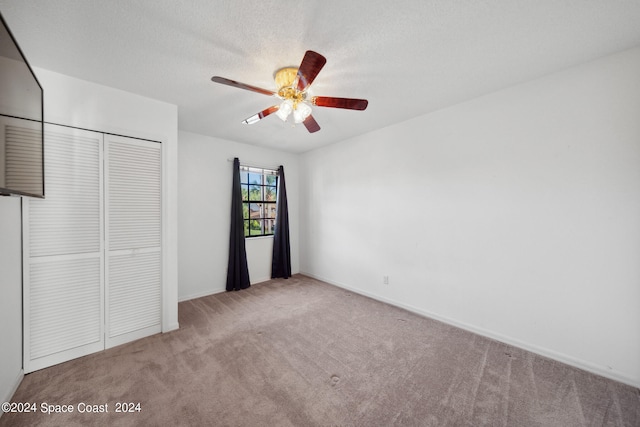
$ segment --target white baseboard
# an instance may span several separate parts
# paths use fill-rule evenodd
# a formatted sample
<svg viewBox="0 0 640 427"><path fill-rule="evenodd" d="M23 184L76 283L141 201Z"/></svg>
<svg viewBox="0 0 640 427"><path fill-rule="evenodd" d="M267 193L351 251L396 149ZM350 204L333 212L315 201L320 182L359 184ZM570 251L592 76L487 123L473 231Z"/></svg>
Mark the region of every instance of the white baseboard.
<svg viewBox="0 0 640 427"><path fill-rule="evenodd" d="M179 295L178 302L182 302L194 299L203 297L217 294L226 292L226 289L222 288L210 290L192 294L180 296ZM253 285L257 284L271 280L271 277L264 277L254 280L252 280L250 284Z"/></svg>
<svg viewBox="0 0 640 427"><path fill-rule="evenodd" d="M164 333L179 329L179 324L180 323L176 322L175 323L168 325L165 327L163 327L161 332Z"/></svg>
<svg viewBox="0 0 640 427"><path fill-rule="evenodd" d="M422 316L437 320L450 325L496 340L566 364L640 389L640 382L621 373L608 368L561 353L507 336L444 316L406 304L342 283L331 280L311 273L301 272L302 274L361 295L398 307Z"/></svg>
<svg viewBox="0 0 640 427"><path fill-rule="evenodd" d="M251 281L251 285L252 285L264 282L271 280L271 278L269 277L265 277L261 278L254 280Z"/></svg>
<svg viewBox="0 0 640 427"><path fill-rule="evenodd" d="M24 373L23 369L20 369L14 381L10 388L5 391L5 395L0 397L0 402L11 402L13 396L17 390L21 383L24 377ZM0 411L0 418L2 415L4 411Z"/></svg>
<svg viewBox="0 0 640 427"><path fill-rule="evenodd" d="M209 290L198 293L191 294L183 296L179 296L178 302L182 302L187 301L193 299L199 298L216 294L225 292L227 290L223 289L215 289L213 290Z"/></svg>

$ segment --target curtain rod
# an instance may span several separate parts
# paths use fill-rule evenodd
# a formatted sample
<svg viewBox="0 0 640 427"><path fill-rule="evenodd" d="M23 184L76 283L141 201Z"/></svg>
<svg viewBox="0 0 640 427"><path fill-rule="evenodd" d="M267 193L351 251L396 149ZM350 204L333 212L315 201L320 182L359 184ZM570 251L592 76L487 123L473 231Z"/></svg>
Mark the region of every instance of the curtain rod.
<svg viewBox="0 0 640 427"><path fill-rule="evenodd" d="M240 165L246 167L261 169L271 170L278 171L279 167L279 166L274 167L268 166L261 166L250 164L242 163L244 162L240 161ZM233 162L234 160L234 158L228 158L227 161L229 162Z"/></svg>

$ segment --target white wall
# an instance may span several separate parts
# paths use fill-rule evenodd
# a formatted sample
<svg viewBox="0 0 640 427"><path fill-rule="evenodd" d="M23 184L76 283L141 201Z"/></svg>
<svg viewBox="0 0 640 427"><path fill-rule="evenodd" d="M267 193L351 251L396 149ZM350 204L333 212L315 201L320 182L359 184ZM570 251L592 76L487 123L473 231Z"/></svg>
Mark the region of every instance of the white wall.
<svg viewBox="0 0 640 427"><path fill-rule="evenodd" d="M334 283L636 386L640 386L640 136L640 48L548 76L306 154L301 156L301 271ZM383 275L389 276L389 285L383 285Z"/></svg>
<svg viewBox="0 0 640 427"><path fill-rule="evenodd" d="M20 197L0 197L0 402L10 401L11 397L17 388L23 376L22 363L22 275L21 261L22 257L21 248L21 216Z"/></svg>
<svg viewBox="0 0 640 427"><path fill-rule="evenodd" d="M49 122L134 137L162 141L163 168L163 331L168 331L178 328L177 307L178 288L177 283L177 115L177 106L108 87L81 80L39 68L33 68L43 88L45 104L45 120Z"/></svg>
<svg viewBox="0 0 640 427"><path fill-rule="evenodd" d="M232 163L227 160L238 156L240 163L274 169L283 164L285 173L289 212L292 273L299 272L298 241L298 155L265 149L221 139L180 131L178 148L179 196L179 300L184 300L225 291L229 242L229 218L231 206ZM246 239L247 257L251 284L270 279L273 237Z"/></svg>

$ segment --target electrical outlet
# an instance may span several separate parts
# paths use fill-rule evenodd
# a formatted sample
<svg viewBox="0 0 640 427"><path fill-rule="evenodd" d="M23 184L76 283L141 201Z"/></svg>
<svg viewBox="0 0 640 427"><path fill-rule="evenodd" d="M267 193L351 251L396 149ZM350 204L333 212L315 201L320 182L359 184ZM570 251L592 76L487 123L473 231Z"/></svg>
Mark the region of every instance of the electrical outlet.
<svg viewBox="0 0 640 427"><path fill-rule="evenodd" d="M388 285L389 283L389 276L385 276L387 275L383 276L383 284Z"/></svg>

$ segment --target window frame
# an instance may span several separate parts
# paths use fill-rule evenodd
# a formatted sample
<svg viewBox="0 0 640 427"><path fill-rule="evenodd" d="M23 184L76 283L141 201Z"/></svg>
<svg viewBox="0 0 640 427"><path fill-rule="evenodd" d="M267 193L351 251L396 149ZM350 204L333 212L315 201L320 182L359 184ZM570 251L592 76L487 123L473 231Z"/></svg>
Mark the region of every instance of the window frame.
<svg viewBox="0 0 640 427"><path fill-rule="evenodd" d="M240 165L240 183L242 195L243 215L243 233L245 238L268 237L274 235L277 210L278 174L277 170L244 165ZM259 182L255 179L259 176ZM268 177L274 177L273 181Z"/></svg>

